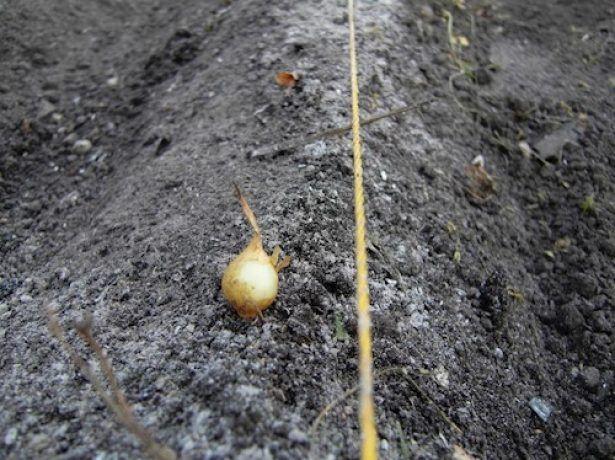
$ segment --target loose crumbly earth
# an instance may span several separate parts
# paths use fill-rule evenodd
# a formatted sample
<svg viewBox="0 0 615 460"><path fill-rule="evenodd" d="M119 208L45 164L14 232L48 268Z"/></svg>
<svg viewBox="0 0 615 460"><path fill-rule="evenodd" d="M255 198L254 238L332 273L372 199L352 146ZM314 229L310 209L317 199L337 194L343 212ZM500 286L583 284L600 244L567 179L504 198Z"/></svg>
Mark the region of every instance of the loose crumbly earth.
<svg viewBox="0 0 615 460"><path fill-rule="evenodd" d="M56 308L74 343L85 353L70 324L85 312L94 313L95 329L140 420L183 458L357 458L359 445L356 394L336 405L314 432L309 429L323 407L357 384L356 320L354 311L352 168L348 134L301 145L306 136L349 123L346 4L342 1L66 0L0 0L0 252L0 458L128 459L141 457L137 442L119 426L46 329L44 307ZM449 1L361 0L357 11L362 113L364 118L412 103L422 107L364 128L377 417L382 459L448 457L456 444L478 458L611 458L615 455L614 338L615 8L611 1L466 0L464 11ZM261 321L243 322L225 303L218 288L225 265L248 243L251 232L232 193L231 182L241 184L259 220L268 250L279 243L294 262L281 275L279 298ZM274 85L274 74L284 70L301 72L301 84L289 92ZM453 34L466 36L470 46L451 53L444 10L453 16ZM545 422L529 406L536 397L553 409ZM438 410L462 429L457 433ZM484 167L471 164L481 154ZM276 148L290 141L300 147Z"/></svg>

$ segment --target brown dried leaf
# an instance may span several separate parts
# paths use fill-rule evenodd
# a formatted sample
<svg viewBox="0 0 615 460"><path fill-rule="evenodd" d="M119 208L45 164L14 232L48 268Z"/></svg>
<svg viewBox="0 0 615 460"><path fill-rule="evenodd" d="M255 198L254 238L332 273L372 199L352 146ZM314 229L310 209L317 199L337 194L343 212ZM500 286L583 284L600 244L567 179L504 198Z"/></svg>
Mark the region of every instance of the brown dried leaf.
<svg viewBox="0 0 615 460"><path fill-rule="evenodd" d="M279 86L287 88L291 88L296 85L300 78L297 72L288 72L285 71L277 73L275 78L276 82Z"/></svg>
<svg viewBox="0 0 615 460"><path fill-rule="evenodd" d="M479 204L481 204L488 200L496 191L495 181L486 171L483 165L479 163L466 166L465 171L470 183L466 189L466 193L475 201Z"/></svg>
<svg viewBox="0 0 615 460"><path fill-rule="evenodd" d="M565 251L571 246L571 242L570 238L566 237L564 237L556 240L553 247L554 250L559 252L560 251Z"/></svg>
<svg viewBox="0 0 615 460"><path fill-rule="evenodd" d="M30 121L26 118L24 118L21 123L20 128L23 135L31 134L32 130Z"/></svg>

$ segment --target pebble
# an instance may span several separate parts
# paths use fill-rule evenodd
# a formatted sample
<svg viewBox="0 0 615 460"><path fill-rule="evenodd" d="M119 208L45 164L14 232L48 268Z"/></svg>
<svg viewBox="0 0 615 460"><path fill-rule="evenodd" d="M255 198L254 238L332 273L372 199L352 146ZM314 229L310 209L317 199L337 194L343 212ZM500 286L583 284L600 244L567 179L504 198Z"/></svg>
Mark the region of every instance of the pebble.
<svg viewBox="0 0 615 460"><path fill-rule="evenodd" d="M430 5L426 4L421 6L420 10L420 14L425 20L429 21L433 19L434 17L434 13L433 9Z"/></svg>
<svg viewBox="0 0 615 460"><path fill-rule="evenodd" d="M285 423L281 421L277 420L274 420L272 424L271 428L274 434L281 436L286 435L287 433L287 428Z"/></svg>
<svg viewBox="0 0 615 460"><path fill-rule="evenodd" d="M13 427L6 432L6 433L4 437L4 441L5 445L9 446L15 443L18 433L17 428Z"/></svg>
<svg viewBox="0 0 615 460"><path fill-rule="evenodd" d="M46 100L43 100L40 105L39 108L37 115L37 118L41 119L54 112L56 108L52 103Z"/></svg>
<svg viewBox="0 0 615 460"><path fill-rule="evenodd" d="M609 321L605 311L601 310L592 312L592 321L594 329L599 332L612 333L612 327Z"/></svg>
<svg viewBox="0 0 615 460"><path fill-rule="evenodd" d="M66 145L74 144L77 140L78 138L77 134L73 132L69 134L64 138L63 143Z"/></svg>
<svg viewBox="0 0 615 460"><path fill-rule="evenodd" d="M518 143L518 147L522 154L525 159L529 159L531 158L532 150L528 143L526 141L522 141Z"/></svg>
<svg viewBox="0 0 615 460"><path fill-rule="evenodd" d="M448 388L449 386L449 374L447 370L442 366L438 366L434 373L434 377L436 381L440 386L444 388Z"/></svg>
<svg viewBox="0 0 615 460"><path fill-rule="evenodd" d="M80 196L79 195L78 191L74 191L69 193L62 198L58 204L59 209L64 210L76 205L79 201Z"/></svg>
<svg viewBox="0 0 615 460"><path fill-rule="evenodd" d="M553 411L553 408L545 401L541 398L537 397L534 397L530 400L529 404L531 408L543 421L543 422L547 422L549 418Z"/></svg>
<svg viewBox="0 0 615 460"><path fill-rule="evenodd" d="M383 451L388 451L390 446L389 447L389 442L385 439L381 439L380 444L380 449Z"/></svg>
<svg viewBox="0 0 615 460"><path fill-rule="evenodd" d="M28 447L32 449L39 450L43 449L51 443L51 438L47 435L43 433L40 433L33 436L28 443Z"/></svg>
<svg viewBox="0 0 615 460"><path fill-rule="evenodd" d="M78 139L74 144L72 148L73 153L80 155L82 155L90 151L92 147L92 142L87 139Z"/></svg>
<svg viewBox="0 0 615 460"><path fill-rule="evenodd" d="M305 154L312 157L317 158L324 156L327 152L326 143L321 140L305 146L304 149Z"/></svg>
<svg viewBox="0 0 615 460"><path fill-rule="evenodd" d="M252 446L242 450L236 457L237 460L250 460L254 459L271 460L273 459L272 455L268 448L266 447L262 449L256 446ZM218 456L214 456L217 458L228 457L223 455Z"/></svg>
<svg viewBox="0 0 615 460"><path fill-rule="evenodd" d="M253 398L258 396L262 393L261 389L255 386L251 385L239 385L236 390L238 395L243 398L248 399Z"/></svg>
<svg viewBox="0 0 615 460"><path fill-rule="evenodd" d="M26 203L24 203L23 207L27 210L36 213L40 212L42 209L42 204L40 200L33 200L33 201Z"/></svg>
<svg viewBox="0 0 615 460"><path fill-rule="evenodd" d="M294 428L290 432L288 436L289 440L292 442L300 444L307 444L309 443L309 439L306 433L298 429Z"/></svg>
<svg viewBox="0 0 615 460"><path fill-rule="evenodd" d="M504 358L504 354L501 348L497 347L496 347L494 351L494 356L495 354L496 359L500 360Z"/></svg>
<svg viewBox="0 0 615 460"><path fill-rule="evenodd" d="M423 257L420 252L420 251L416 249L412 249L409 254L406 263L401 266L401 268L404 274L414 276L419 274L423 270L424 262Z"/></svg>
<svg viewBox="0 0 615 460"><path fill-rule="evenodd" d="M426 321L425 315L419 312L413 312L410 318L410 322L411 326L418 329L419 328L423 327L425 324L425 319Z"/></svg>
<svg viewBox="0 0 615 460"><path fill-rule="evenodd" d="M580 374L584 387L589 390L594 391L599 387L600 381L600 372L597 368L593 367L587 367L582 370Z"/></svg>
<svg viewBox="0 0 615 460"><path fill-rule="evenodd" d="M485 164L485 161L483 155L479 154L472 160L471 164L482 168Z"/></svg>
<svg viewBox="0 0 615 460"><path fill-rule="evenodd" d="M462 407L458 409L457 408L456 414L457 412L457 417L462 424L466 424L470 422L472 418L472 416L468 407Z"/></svg>
<svg viewBox="0 0 615 460"><path fill-rule="evenodd" d="M117 86L119 82L119 78L116 76L115 76L108 78L106 81L107 86L112 87L112 88Z"/></svg>
<svg viewBox="0 0 615 460"><path fill-rule="evenodd" d="M66 267L62 267L56 270L56 275L59 280L64 282L69 280L70 276L70 271Z"/></svg>

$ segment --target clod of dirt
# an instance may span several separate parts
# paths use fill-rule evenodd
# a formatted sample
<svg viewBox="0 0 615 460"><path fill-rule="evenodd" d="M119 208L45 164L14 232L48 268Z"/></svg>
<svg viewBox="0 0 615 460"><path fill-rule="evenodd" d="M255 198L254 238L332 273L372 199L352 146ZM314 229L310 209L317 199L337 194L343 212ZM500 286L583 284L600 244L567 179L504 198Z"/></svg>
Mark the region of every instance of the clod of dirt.
<svg viewBox="0 0 615 460"><path fill-rule="evenodd" d="M200 39L190 31L185 29L179 29L173 33L163 48L163 49L151 55L145 64L144 68L146 81L152 85L160 82L170 77L176 73L179 66L182 66L193 60L198 54L199 48L198 44Z"/></svg>
<svg viewBox="0 0 615 460"><path fill-rule="evenodd" d="M579 136L577 126L573 123L567 123L554 132L544 136L544 137L537 141L534 146L540 157L545 161L555 163L559 163L562 158L562 150L564 146L570 143L577 143Z"/></svg>
<svg viewBox="0 0 615 460"><path fill-rule="evenodd" d="M478 67L474 73L474 79L478 85L484 86L489 84L493 82L493 77L490 70L483 67Z"/></svg>
<svg viewBox="0 0 615 460"><path fill-rule="evenodd" d="M559 330L564 333L570 333L577 332L584 326L584 320L583 316L573 302L570 302L560 307L559 312L556 313L556 325Z"/></svg>
<svg viewBox="0 0 615 460"><path fill-rule="evenodd" d="M610 257L615 257L615 237L609 237L611 238L601 240L600 244L601 250L602 250Z"/></svg>
<svg viewBox="0 0 615 460"><path fill-rule="evenodd" d="M600 371L594 367L589 367L585 368L581 371L580 376L583 384L585 388L591 391L595 391L598 389L600 382Z"/></svg>
<svg viewBox="0 0 615 460"><path fill-rule="evenodd" d="M594 275L583 273L578 273L570 277L571 286L572 290L577 292L587 299L590 299L597 294L599 290L599 285Z"/></svg>

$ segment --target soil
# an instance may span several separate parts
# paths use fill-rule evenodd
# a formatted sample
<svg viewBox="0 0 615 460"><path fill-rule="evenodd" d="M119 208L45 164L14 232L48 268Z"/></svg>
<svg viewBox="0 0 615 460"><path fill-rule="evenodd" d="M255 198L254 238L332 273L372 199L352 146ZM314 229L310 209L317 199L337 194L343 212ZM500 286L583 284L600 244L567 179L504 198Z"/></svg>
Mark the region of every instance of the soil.
<svg viewBox="0 0 615 460"><path fill-rule="evenodd" d="M352 161L348 134L316 140L310 135L348 124L350 109L345 1L69 0L0 0L0 341L0 458L125 459L142 457L138 443L117 422L47 330L44 308L56 308L72 342L87 356L70 323L90 311L94 316L94 333L107 352L140 421L183 458L357 458L359 446L356 394L341 400L314 430L310 428L322 409L357 384L357 350L354 296ZM458 445L477 458L615 458L615 283L615 159L615 6L609 0L465 1L465 10L448 1L360 0L357 15L362 116L367 117L419 102L414 110L375 122L363 130L369 235L376 406L381 458L447 458ZM224 266L247 244L251 233L231 189L233 180L241 185L258 218L268 250L279 244L294 261L281 275L279 298L260 321L244 322L228 307L219 291ZM275 85L276 72L299 71L300 84L288 91ZM464 35L470 46L449 42L445 10L452 14L454 36Z"/></svg>

